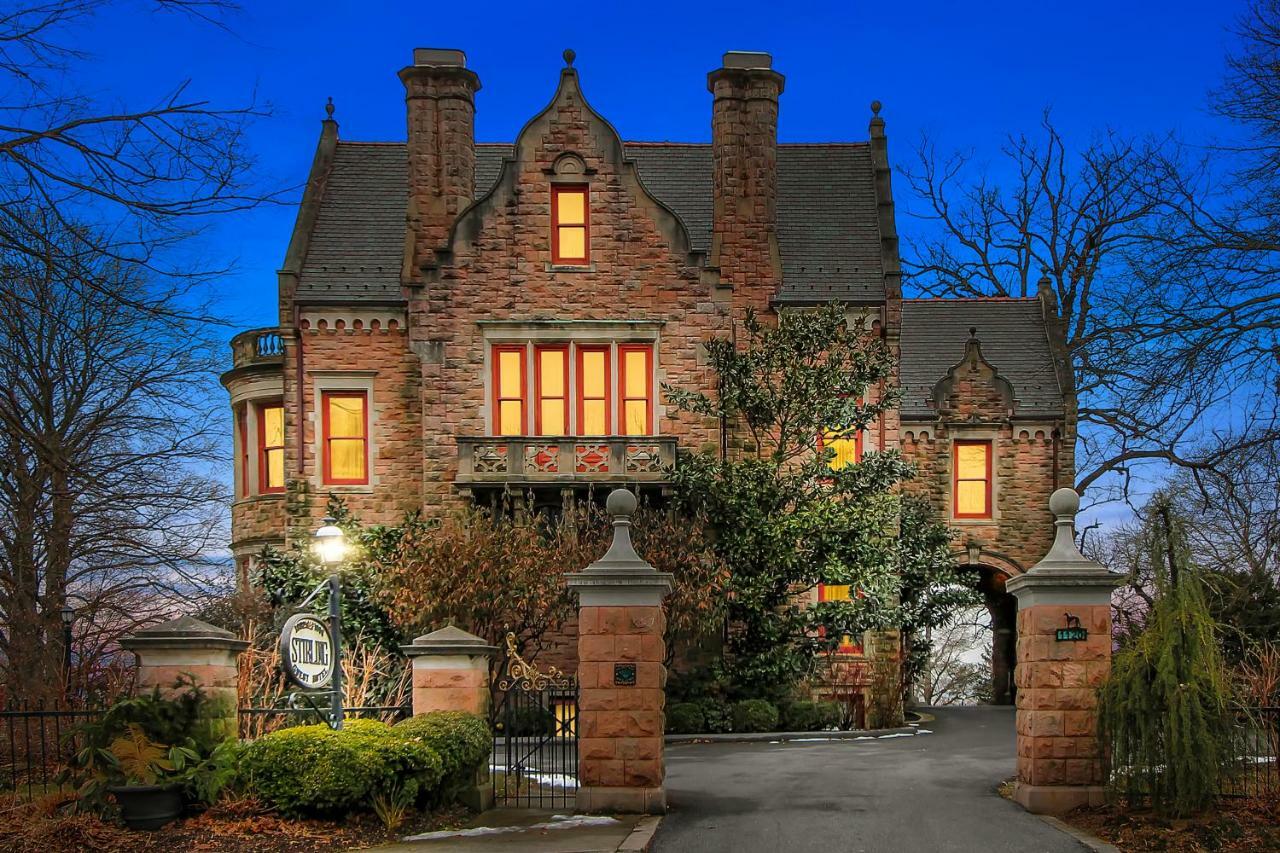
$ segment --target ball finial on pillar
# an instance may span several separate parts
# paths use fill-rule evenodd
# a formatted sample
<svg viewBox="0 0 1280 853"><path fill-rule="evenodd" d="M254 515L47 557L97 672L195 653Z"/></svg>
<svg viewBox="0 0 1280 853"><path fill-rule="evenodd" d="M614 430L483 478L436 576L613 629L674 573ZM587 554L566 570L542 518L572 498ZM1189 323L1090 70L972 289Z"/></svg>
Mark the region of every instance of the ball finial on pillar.
<svg viewBox="0 0 1280 853"><path fill-rule="evenodd" d="M1068 487L1055 490L1049 499L1049 509L1056 519L1074 519L1080 508L1080 497L1074 490Z"/></svg>
<svg viewBox="0 0 1280 853"><path fill-rule="evenodd" d="M612 491L606 501L606 510L611 517L629 517L633 515L639 505L636 497L630 490L618 488Z"/></svg>

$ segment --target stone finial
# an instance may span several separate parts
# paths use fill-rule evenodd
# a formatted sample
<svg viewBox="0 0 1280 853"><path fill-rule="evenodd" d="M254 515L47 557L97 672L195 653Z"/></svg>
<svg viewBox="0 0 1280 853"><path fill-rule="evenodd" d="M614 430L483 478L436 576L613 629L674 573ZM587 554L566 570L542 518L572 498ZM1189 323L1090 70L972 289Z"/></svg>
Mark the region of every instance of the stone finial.
<svg viewBox="0 0 1280 853"><path fill-rule="evenodd" d="M572 67L576 57L576 52L572 49L565 49L562 54L566 67Z"/></svg>
<svg viewBox="0 0 1280 853"><path fill-rule="evenodd" d="M870 109L871 109L873 113L873 117L878 117L882 108L882 103L878 100L873 100L870 105Z"/></svg>
<svg viewBox="0 0 1280 853"><path fill-rule="evenodd" d="M882 107L882 103L878 100L873 100L870 104L873 116L869 123L869 133L872 138L880 139L885 136L885 120L880 114Z"/></svg>
<svg viewBox="0 0 1280 853"><path fill-rule="evenodd" d="M1109 571L1105 567L1081 553L1075 541L1075 520L1080 504L1080 497L1073 489L1064 487L1054 491L1049 500L1049 508L1055 519L1055 539L1049 551L1042 560L1026 573L1008 580L1005 589L1018 596L1021 607L1042 603L1090 603L1088 590L1092 588L1107 601L1111 589L1123 583L1123 577Z"/></svg>
<svg viewBox="0 0 1280 853"><path fill-rule="evenodd" d="M332 96L327 98L327 102L324 108L325 110L327 120L332 120L334 115L335 109Z"/></svg>
<svg viewBox="0 0 1280 853"><path fill-rule="evenodd" d="M636 552L630 537L631 518L638 506L637 496L625 489L614 489L607 498L606 509L613 519L613 539L606 554L582 571L566 575L570 587L579 590L583 604L602 603L599 593L609 590L617 594L606 598L621 596L619 603L629 603L632 598L647 598L656 593L658 602L672 587L672 574L659 572Z"/></svg>

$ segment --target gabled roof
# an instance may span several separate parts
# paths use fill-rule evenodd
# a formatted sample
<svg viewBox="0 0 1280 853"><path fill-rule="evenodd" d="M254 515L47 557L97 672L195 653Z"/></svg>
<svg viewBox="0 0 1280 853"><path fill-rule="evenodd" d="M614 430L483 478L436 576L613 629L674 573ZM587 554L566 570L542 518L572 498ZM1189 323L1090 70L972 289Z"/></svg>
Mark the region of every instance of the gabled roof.
<svg viewBox="0 0 1280 853"><path fill-rule="evenodd" d="M1039 299L908 299L903 301L901 343L900 382L902 392L901 411L903 417L932 417L935 413L930 404L934 387L965 355L970 328L976 329L984 357L1013 387L1016 415L1062 417L1064 409L1063 392L1059 382Z"/></svg>
<svg viewBox="0 0 1280 853"><path fill-rule="evenodd" d="M870 147L865 144L778 145L778 239L784 271L780 301L822 303L836 298L846 302L876 303L884 300L884 277ZM338 142L298 285L297 298L306 302L401 299L400 270L404 246L407 197L407 158L405 144ZM712 156L709 144L626 143L625 154L635 161L644 186L679 215L689 232L695 250L710 250L712 225ZM485 193L497 179L503 157L510 156L510 144L480 144L476 146L476 198Z"/></svg>

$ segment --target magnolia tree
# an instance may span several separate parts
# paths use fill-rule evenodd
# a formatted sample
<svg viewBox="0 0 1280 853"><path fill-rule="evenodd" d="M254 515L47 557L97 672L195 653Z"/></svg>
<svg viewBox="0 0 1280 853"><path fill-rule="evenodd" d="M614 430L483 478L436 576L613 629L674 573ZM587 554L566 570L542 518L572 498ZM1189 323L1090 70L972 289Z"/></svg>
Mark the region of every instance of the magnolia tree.
<svg viewBox="0 0 1280 853"><path fill-rule="evenodd" d="M910 637L978 600L976 591L949 557L948 533L921 504L905 504L898 486L914 472L896 451L870 451L851 464L837 464L833 443L852 438L896 405L896 390L890 387L892 359L883 341L850 326L842 306L834 304L818 310L782 312L775 327L747 315L744 339L711 341L706 345L719 390L713 395L664 385L668 400L682 413L719 419L731 437L728 454L686 453L674 473L676 507L705 518L714 532L714 548L729 569L727 612L729 627L724 666L734 690L743 695L781 698L841 636L858 636L869 630L903 628ZM857 592L847 599L810 604L809 591L821 583L846 586ZM911 644L912 660L922 659L925 643L919 639Z"/></svg>

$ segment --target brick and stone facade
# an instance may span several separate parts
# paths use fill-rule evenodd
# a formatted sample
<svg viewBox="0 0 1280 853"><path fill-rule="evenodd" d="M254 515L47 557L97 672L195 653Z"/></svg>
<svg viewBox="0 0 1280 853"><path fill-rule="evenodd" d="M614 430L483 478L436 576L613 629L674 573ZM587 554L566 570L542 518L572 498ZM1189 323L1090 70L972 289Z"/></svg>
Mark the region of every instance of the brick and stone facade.
<svg viewBox="0 0 1280 853"><path fill-rule="evenodd" d="M896 358L903 403L863 436L866 450L900 451L921 469L915 487L961 530L956 556L981 571L997 624L996 661L1006 701L1012 700L1014 619L1004 583L1023 572L1048 546L1047 496L1072 476L1075 406L1059 343L1057 308L1046 293L1029 300L903 300L886 125L875 102L866 142L793 145L776 140L784 80L767 54L731 53L707 76L711 144L627 142L587 101L569 51L549 102L510 144L476 143L473 129L482 86L460 51L427 49L399 74L406 100L407 142L373 143L342 141L329 107L279 279L279 313L271 327L237 337L232 370L223 376L235 414L237 473L232 546L243 567L265 545L283 545L317 526L330 494L341 495L364 523L396 523L408 510L440 515L467 501L487 501L509 489L553 507L571 495L626 484L660 495L676 451L729 448L716 423L676 417L653 390L651 436L601 435L537 436L532 415L526 436L496 436L495 353L503 346L607 348L614 362L625 347L652 347L651 383L713 390L703 342L729 336L748 308L769 315L840 300L868 334L882 336ZM367 482L332 484L325 475L325 392L361 393L367 402ZM989 439L993 461L991 513L983 519L953 519L953 442ZM553 260L553 193L567 186L586 191L589 262L567 266ZM283 461L267 459L254 417L273 405L283 409ZM575 664L577 626L568 625L556 665ZM283 468L279 490L261 489L263 468Z"/></svg>

